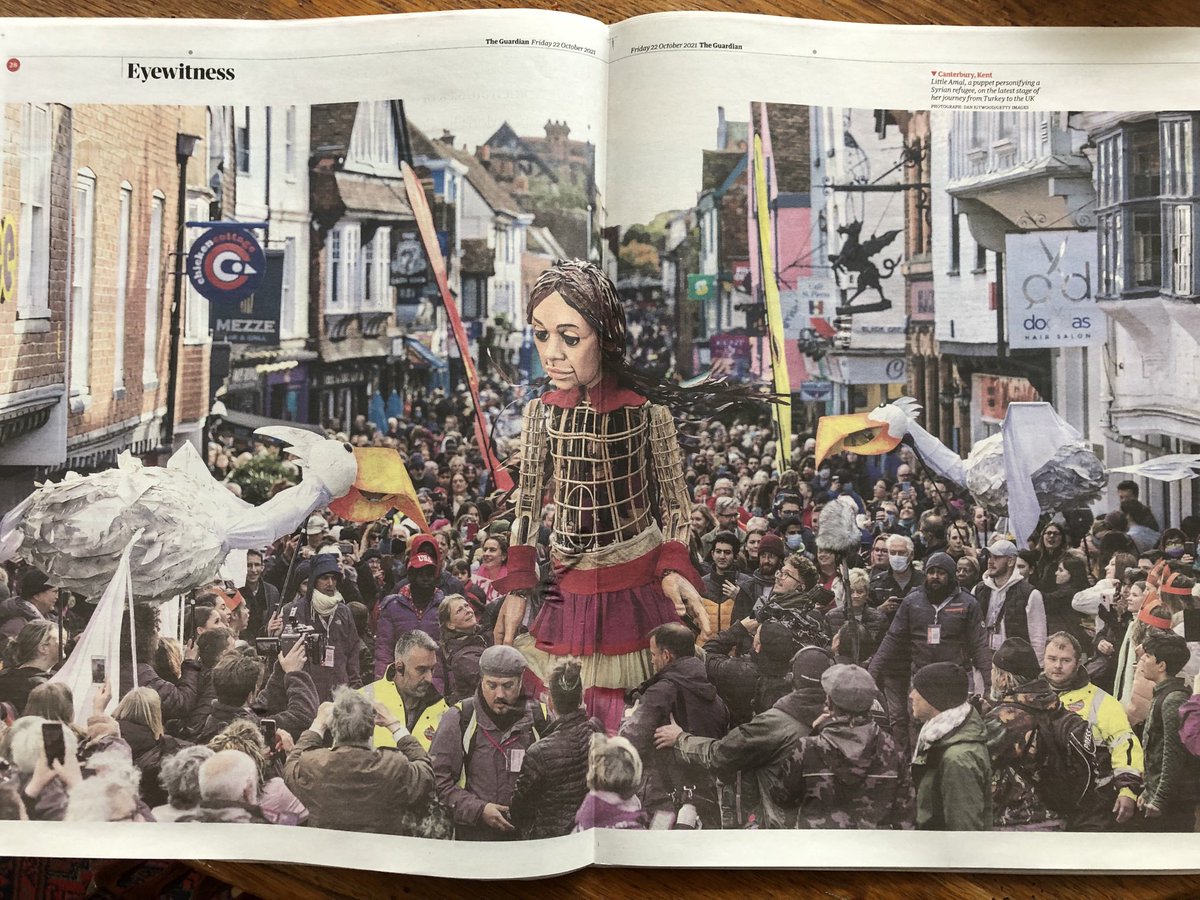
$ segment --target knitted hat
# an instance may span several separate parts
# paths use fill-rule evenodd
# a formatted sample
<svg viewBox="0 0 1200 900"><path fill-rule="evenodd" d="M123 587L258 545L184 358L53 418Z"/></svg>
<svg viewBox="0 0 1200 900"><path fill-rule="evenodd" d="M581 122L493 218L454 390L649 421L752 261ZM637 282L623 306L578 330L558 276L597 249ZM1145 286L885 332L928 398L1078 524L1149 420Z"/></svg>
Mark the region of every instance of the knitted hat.
<svg viewBox="0 0 1200 900"><path fill-rule="evenodd" d="M786 558L787 554L783 540L777 535L769 533L762 537L759 546L759 551L760 555L765 552L777 556L781 559Z"/></svg>
<svg viewBox="0 0 1200 900"><path fill-rule="evenodd" d="M866 712L870 710L878 694L875 682L867 671L860 666L849 664L836 664L826 670L821 678L821 683L831 703L838 708L854 713Z"/></svg>
<svg viewBox="0 0 1200 900"><path fill-rule="evenodd" d="M761 625L759 631L759 639L761 647L761 656L768 661L785 664L791 660L801 647L801 643L794 633L787 627L779 622L769 621Z"/></svg>
<svg viewBox="0 0 1200 900"><path fill-rule="evenodd" d="M829 651L817 646L806 646L797 652L792 659L792 668L793 688L815 687L821 684L821 675L835 663Z"/></svg>
<svg viewBox="0 0 1200 900"><path fill-rule="evenodd" d="M967 700L969 685L968 673L960 666L951 662L939 662L924 666L913 676L912 686L928 704L939 711L945 711L959 706Z"/></svg>
<svg viewBox="0 0 1200 900"><path fill-rule="evenodd" d="M1026 681L1036 679L1041 671L1036 654L1028 641L1018 637L1012 637L1006 639L996 651L993 657L993 664L997 669L1014 674Z"/></svg>
<svg viewBox="0 0 1200 900"><path fill-rule="evenodd" d="M484 650L480 657L479 666L481 674L497 677L518 677L522 676L527 666L525 658L520 651L509 645L495 645Z"/></svg>
<svg viewBox="0 0 1200 900"><path fill-rule="evenodd" d="M955 577L956 569L955 561L947 554L943 552L936 552L931 554L924 564L924 571L928 572L931 568L940 568L947 572L952 579Z"/></svg>

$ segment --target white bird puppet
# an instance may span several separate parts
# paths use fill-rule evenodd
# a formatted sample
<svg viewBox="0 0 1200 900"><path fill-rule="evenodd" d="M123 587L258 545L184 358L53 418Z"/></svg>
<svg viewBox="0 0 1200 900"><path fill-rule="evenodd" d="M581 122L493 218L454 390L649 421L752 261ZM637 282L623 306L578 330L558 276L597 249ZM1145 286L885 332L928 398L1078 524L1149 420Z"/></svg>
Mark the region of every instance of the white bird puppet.
<svg viewBox="0 0 1200 900"><path fill-rule="evenodd" d="M212 476L190 443L175 451L165 467L146 467L127 453L121 453L117 468L85 476L70 472L58 483L44 483L0 521L0 561L18 554L47 574L50 584L73 591L95 602L115 574L124 548L141 528L131 556L134 598L143 602L160 602L213 581L231 551L263 547L294 530L310 513L351 492L358 476L358 460L352 445L297 428L271 425L255 432L292 445L286 449L303 469L302 483L280 492L258 507L237 498Z"/></svg>
<svg viewBox="0 0 1200 900"><path fill-rule="evenodd" d="M932 471L970 493L979 504L998 516L1008 516L1019 546L1035 531L1039 514L1087 505L1098 499L1107 481L1106 470L1076 429L1060 418L1049 403L1010 403L1000 432L976 443L965 461L915 421L922 409L916 399L904 397L864 413L822 417L818 424L816 443L816 466L831 453L846 451L864 455L883 454L896 448L907 435L922 461Z"/></svg>

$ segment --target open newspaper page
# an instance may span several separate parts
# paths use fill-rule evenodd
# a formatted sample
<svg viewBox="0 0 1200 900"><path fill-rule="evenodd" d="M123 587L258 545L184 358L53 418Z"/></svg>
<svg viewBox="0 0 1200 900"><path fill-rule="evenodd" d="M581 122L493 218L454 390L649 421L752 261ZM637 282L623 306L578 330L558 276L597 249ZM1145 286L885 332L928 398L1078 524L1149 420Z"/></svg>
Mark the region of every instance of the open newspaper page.
<svg viewBox="0 0 1200 900"><path fill-rule="evenodd" d="M1187 869L1200 782L1195 617L1197 419L1194 112L1191 33L876 28L707 15L646 17L613 27L551 14L473 13L309 23L5 23L1 175L0 545L9 596L0 607L4 846L8 853L275 859L463 877L532 877L588 865ZM473 841L469 864L448 864L449 841Z"/></svg>
<svg viewBox="0 0 1200 900"><path fill-rule="evenodd" d="M1200 672L1200 631L1194 631L1200 386L1194 364L1200 332L1194 217L1197 35L1180 30L994 30L848 26L733 16L663 15L632 20L612 27L607 210L634 356L665 381L771 388L784 402L675 404L690 511L690 557L703 579L702 663L683 637L651 643L655 673L623 727L648 773L639 801L700 833L658 835L597 831L598 863L660 865L665 857L702 865L1190 869L1200 770L1193 678ZM757 829L735 841L715 829Z"/></svg>
<svg viewBox="0 0 1200 900"><path fill-rule="evenodd" d="M551 13L477 13L298 23L7 21L1 27L0 197L4 245L0 316L0 508L3 517L2 716L0 847L8 854L281 860L448 876L529 877L580 868L594 859L591 834L569 835L586 788L571 803L518 784L528 770L583 779L587 764L525 754L535 738L567 733L570 708L549 712L532 682L524 689L518 650L490 647L514 508L508 464L521 434L521 402L541 373L524 305L531 284L557 261L599 254L606 139L607 29L596 21ZM533 834L563 835L550 854L510 843ZM478 841L465 865L446 856L449 838Z"/></svg>

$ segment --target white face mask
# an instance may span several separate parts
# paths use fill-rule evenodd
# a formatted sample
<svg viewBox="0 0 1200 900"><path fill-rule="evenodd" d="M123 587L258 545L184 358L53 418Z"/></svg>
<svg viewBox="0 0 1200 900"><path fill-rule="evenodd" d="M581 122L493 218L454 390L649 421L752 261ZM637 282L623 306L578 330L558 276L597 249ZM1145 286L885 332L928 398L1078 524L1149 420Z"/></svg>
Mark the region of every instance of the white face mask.
<svg viewBox="0 0 1200 900"><path fill-rule="evenodd" d="M910 560L907 555L889 554L888 558L891 569L896 572L901 572L908 568Z"/></svg>

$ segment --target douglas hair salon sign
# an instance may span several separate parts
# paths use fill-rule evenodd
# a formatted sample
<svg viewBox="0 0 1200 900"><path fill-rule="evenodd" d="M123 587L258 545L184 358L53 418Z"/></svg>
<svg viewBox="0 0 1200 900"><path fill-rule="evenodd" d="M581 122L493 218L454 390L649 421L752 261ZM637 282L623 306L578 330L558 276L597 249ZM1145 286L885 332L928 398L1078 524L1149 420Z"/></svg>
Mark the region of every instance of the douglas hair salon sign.
<svg viewBox="0 0 1200 900"><path fill-rule="evenodd" d="M1094 296L1096 272L1097 246L1095 232L1065 231L1043 231L1007 236L1005 259L1005 301L1008 343L1011 348L1053 348L1086 346L1103 343L1105 335L1104 317L1098 308Z"/></svg>

